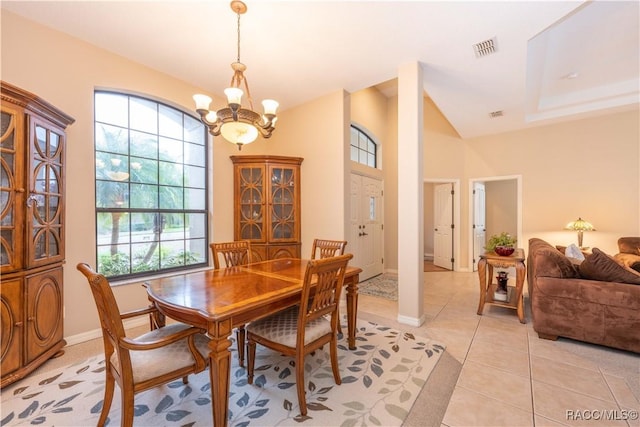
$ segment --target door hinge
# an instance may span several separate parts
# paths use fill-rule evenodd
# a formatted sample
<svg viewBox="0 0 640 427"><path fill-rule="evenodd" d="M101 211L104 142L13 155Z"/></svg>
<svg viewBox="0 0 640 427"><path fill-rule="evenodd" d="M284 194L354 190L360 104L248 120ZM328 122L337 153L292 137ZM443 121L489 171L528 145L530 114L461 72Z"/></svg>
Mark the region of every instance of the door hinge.
<svg viewBox="0 0 640 427"><path fill-rule="evenodd" d="M454 229L455 225L456 224L451 224L451 229Z"/></svg>
<svg viewBox="0 0 640 427"><path fill-rule="evenodd" d="M381 230L384 230L384 226L385 225L381 224Z"/></svg>
<svg viewBox="0 0 640 427"><path fill-rule="evenodd" d="M453 195L455 194L454 190L452 189L450 194Z"/></svg>
<svg viewBox="0 0 640 427"><path fill-rule="evenodd" d="M451 258L450 261L453 265L454 262L454 258Z"/></svg>
<svg viewBox="0 0 640 427"><path fill-rule="evenodd" d="M382 258L381 261L382 264L384 264L384 258Z"/></svg>
<svg viewBox="0 0 640 427"><path fill-rule="evenodd" d="M384 191L382 189L381 191L381 197L385 196L384 195Z"/></svg>

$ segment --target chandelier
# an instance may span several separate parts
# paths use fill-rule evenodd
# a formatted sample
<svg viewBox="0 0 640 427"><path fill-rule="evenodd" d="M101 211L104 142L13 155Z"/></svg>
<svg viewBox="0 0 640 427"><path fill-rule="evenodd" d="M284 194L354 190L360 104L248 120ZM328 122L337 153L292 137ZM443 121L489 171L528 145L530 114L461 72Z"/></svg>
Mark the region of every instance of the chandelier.
<svg viewBox="0 0 640 427"><path fill-rule="evenodd" d="M227 100L228 106L217 111L209 110L209 106L212 100L209 96L198 94L193 96L200 119L207 127L211 135L216 136L221 135L228 141L237 145L239 150L245 145L255 141L259 133L265 138L269 138L275 128L276 116L276 110L279 104L275 100L267 99L262 101L264 113L262 114L255 112L253 106L247 80L244 73L247 67L240 60L240 16L247 12L247 7L241 0L233 0L230 5L232 10L237 14L237 61L231 64L233 72L230 87L224 90ZM242 107L241 98L246 93L248 99L249 109ZM240 87L244 85L244 92Z"/></svg>

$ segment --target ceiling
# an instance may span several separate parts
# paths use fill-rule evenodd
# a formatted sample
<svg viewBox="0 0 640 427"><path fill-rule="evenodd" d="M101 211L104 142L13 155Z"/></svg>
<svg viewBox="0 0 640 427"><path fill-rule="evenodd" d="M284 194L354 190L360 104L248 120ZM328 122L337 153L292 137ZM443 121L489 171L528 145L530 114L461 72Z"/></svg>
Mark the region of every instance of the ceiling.
<svg viewBox="0 0 640 427"><path fill-rule="evenodd" d="M294 1L246 0L248 12L241 17L241 59L248 67L246 74L255 103L266 97L280 101L281 111L341 89L354 92L374 85L389 97L395 93L395 79L400 65L417 61L423 65L424 90L462 138L494 134L560 121L637 108L639 102L640 56L639 2L525 1L324 1L320 0ZM195 85L211 95L221 96L231 79L230 63L236 60L236 15L225 1L2 1L2 12L8 10ZM472 45L493 39L496 52L478 58Z"/></svg>

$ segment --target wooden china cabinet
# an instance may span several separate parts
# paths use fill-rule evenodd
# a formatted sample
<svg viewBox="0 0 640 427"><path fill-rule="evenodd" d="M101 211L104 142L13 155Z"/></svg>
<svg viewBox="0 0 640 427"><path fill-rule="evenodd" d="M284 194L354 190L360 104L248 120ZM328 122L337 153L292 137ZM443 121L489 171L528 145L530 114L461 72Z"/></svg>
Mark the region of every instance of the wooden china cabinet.
<svg viewBox="0 0 640 427"><path fill-rule="evenodd" d="M0 82L1 116L0 139L0 264L1 284L0 288L1 340L0 354L1 388L22 378L59 352L66 343L63 339L63 266L65 254L64 229L65 128L75 120L35 95L5 82Z"/></svg>
<svg viewBox="0 0 640 427"><path fill-rule="evenodd" d="M300 169L303 158L265 155L248 155L246 156L230 156L234 166L234 240L251 240L252 254L252 261L256 262L271 259L291 257L300 258L301 246Z"/></svg>

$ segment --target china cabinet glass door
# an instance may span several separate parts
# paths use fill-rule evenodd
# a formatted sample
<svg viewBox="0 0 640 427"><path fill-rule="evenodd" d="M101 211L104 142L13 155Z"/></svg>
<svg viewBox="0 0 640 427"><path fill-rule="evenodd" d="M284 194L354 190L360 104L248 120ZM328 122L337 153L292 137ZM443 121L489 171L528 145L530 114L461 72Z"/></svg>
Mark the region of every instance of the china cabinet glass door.
<svg viewBox="0 0 640 427"><path fill-rule="evenodd" d="M63 146L63 132L54 128L32 117L30 125L30 148L31 152L30 179L30 191L27 199L27 203L30 220L27 224L28 228L28 262L30 266L45 264L64 258L64 244L63 179L62 173L64 157Z"/></svg>

